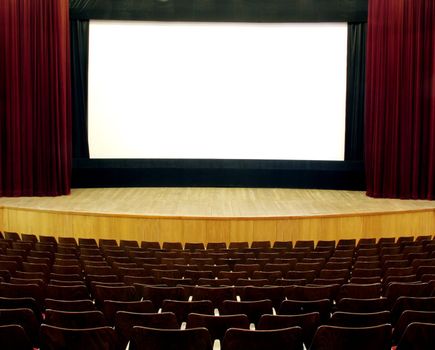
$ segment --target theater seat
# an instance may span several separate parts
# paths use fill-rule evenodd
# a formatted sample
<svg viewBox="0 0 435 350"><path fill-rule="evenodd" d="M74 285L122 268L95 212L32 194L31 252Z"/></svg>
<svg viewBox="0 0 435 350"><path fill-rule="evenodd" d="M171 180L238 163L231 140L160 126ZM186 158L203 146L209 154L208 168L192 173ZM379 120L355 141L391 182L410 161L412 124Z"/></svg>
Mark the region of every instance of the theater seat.
<svg viewBox="0 0 435 350"><path fill-rule="evenodd" d="M284 349L303 350L302 331L300 327L290 327L292 328L287 328L275 330L248 330L232 328L226 332L222 345L222 350L240 350L242 349L257 350Z"/></svg>
<svg viewBox="0 0 435 350"><path fill-rule="evenodd" d="M23 327L19 325L15 324L0 326L0 342L2 350L31 350L33 349L31 341L29 340Z"/></svg>
<svg viewBox="0 0 435 350"><path fill-rule="evenodd" d="M315 335L310 350L350 350L365 350L369 349L384 350L391 350L391 325L386 324L372 327L356 327L320 326Z"/></svg>
<svg viewBox="0 0 435 350"><path fill-rule="evenodd" d="M182 330L173 330L149 328L137 326L133 328L133 333L130 342L129 350L142 350L140 349L155 350L212 350L212 344L209 332L204 328L198 328Z"/></svg>
<svg viewBox="0 0 435 350"><path fill-rule="evenodd" d="M406 329L396 349L397 350L426 350L432 348L435 343L435 323L430 323L414 322L409 325Z"/></svg>
<svg viewBox="0 0 435 350"><path fill-rule="evenodd" d="M80 349L93 350L116 350L116 335L114 330L110 327L103 327L83 329L70 329L51 326L43 324L40 330L40 350L57 350L61 349L66 350L76 350Z"/></svg>

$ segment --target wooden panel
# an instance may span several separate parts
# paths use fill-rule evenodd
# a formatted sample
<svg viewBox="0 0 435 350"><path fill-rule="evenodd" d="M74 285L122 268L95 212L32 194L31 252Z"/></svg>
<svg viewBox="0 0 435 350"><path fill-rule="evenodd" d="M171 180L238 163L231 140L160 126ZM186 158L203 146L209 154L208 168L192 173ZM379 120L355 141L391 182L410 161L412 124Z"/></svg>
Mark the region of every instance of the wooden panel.
<svg viewBox="0 0 435 350"><path fill-rule="evenodd" d="M207 229L206 242L228 242L230 239L230 233L231 227L230 220L221 220L213 219L206 221Z"/></svg>
<svg viewBox="0 0 435 350"><path fill-rule="evenodd" d="M275 220L262 220L258 219L253 221L253 233L252 240L254 241L258 241L267 240L272 242L276 241L277 233L277 221Z"/></svg>
<svg viewBox="0 0 435 350"><path fill-rule="evenodd" d="M62 236L144 240L155 241L207 242L269 240L309 240L373 237L394 237L409 235L435 234L435 201L407 201L367 198L361 192L275 189L102 189L74 190L73 195L53 198L0 198L0 229L28 233Z"/></svg>
<svg viewBox="0 0 435 350"><path fill-rule="evenodd" d="M2 228L6 226L6 223L4 217L5 213L2 207L0 207L0 230L1 232Z"/></svg>
<svg viewBox="0 0 435 350"><path fill-rule="evenodd" d="M187 219L189 220L183 220L184 242L200 242L204 243L208 241L206 239L207 237L207 221L199 219Z"/></svg>
<svg viewBox="0 0 435 350"><path fill-rule="evenodd" d="M231 220L230 225L230 232L229 241L227 241L227 243L231 242L235 242L244 241L252 242L253 238L253 220Z"/></svg>
<svg viewBox="0 0 435 350"><path fill-rule="evenodd" d="M162 242L185 242L184 238L183 225L183 220L179 219L169 219L165 218L159 220L159 240L162 244Z"/></svg>

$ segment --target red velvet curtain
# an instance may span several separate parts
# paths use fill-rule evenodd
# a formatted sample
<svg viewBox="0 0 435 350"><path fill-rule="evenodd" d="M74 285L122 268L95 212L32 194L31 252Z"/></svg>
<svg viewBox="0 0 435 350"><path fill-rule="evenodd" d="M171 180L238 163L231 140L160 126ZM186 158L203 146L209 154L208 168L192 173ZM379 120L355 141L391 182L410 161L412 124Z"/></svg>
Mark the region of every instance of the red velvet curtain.
<svg viewBox="0 0 435 350"><path fill-rule="evenodd" d="M35 196L68 194L70 190L71 164L71 110L69 24L69 0L0 0L0 196Z"/></svg>
<svg viewBox="0 0 435 350"><path fill-rule="evenodd" d="M369 0L366 73L366 104L365 109L366 117L365 142L367 194L374 197L382 197L424 199L435 199L435 54L435 0Z"/></svg>

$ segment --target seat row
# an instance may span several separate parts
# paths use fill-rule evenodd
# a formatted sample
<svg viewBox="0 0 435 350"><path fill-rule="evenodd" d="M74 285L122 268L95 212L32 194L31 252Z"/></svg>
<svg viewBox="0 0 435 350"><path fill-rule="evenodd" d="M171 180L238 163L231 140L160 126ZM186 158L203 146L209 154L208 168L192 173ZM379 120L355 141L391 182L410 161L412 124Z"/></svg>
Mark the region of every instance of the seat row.
<svg viewBox="0 0 435 350"><path fill-rule="evenodd" d="M36 346L42 349L75 349L79 346L89 349L110 349L125 350L128 344L130 349L192 349L192 345L199 349L211 349L215 340L220 341L223 349L234 349L251 347L255 349L285 348L292 349L302 349L304 343L306 349L348 349L350 345L357 349L390 349L392 344L398 344L398 349L428 349L435 339L435 312L408 310L403 312L394 330L389 322L389 312L361 313L334 312L326 324L322 323L318 312L311 312L288 315L262 314L253 328L250 324L250 320L246 314L212 315L210 308L208 313L188 313L184 327L180 325L175 314L164 310L160 313L146 312L116 311L113 326L108 324L103 313L97 310L71 311L48 309L42 324L38 323L31 310L23 309L2 309L0 313L0 339L3 349L31 349ZM198 337L202 340L198 342L187 339L193 336ZM61 301L52 301L52 306L58 306ZM10 339L15 335L12 343Z"/></svg>
<svg viewBox="0 0 435 350"><path fill-rule="evenodd" d="M372 238L351 239L329 240L319 240L316 244L314 240L299 240L294 243L291 241L275 241L272 246L271 241L253 241L250 245L247 241L239 242L230 242L228 246L225 242L209 242L206 249L219 249L234 248L238 249L247 248L268 248L272 247L287 248L292 248L293 246L297 248L308 248L312 250L316 248L332 248L345 246L348 247L376 245L379 246L395 243L400 244L410 242L427 242L433 239L433 235L421 235L416 237L412 236L401 236L397 238L392 237ZM66 244L90 246L118 246L117 240L111 239L101 239L97 240L93 238L55 237L54 236L40 235L39 238L34 234L27 234L8 231L0 232L0 238L13 241L37 242L55 244ZM142 241L140 245L143 248L159 249L194 250L205 249L205 244L196 242L188 242L184 244L180 242L164 242L161 246L159 242L151 241ZM120 240L120 247L139 247L138 242L133 240Z"/></svg>

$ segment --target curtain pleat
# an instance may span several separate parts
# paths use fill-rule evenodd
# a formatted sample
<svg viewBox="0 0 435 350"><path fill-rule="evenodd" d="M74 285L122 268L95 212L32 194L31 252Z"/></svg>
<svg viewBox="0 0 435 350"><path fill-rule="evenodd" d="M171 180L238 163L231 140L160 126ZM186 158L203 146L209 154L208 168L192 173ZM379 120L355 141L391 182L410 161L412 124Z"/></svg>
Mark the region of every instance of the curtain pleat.
<svg viewBox="0 0 435 350"><path fill-rule="evenodd" d="M365 156L367 191L368 196L413 199L435 199L435 71L434 67L435 15L435 2L431 0L370 0L369 5L366 70L365 139Z"/></svg>
<svg viewBox="0 0 435 350"><path fill-rule="evenodd" d="M72 138L73 136L73 158L89 158L89 152L87 126L87 109L88 103L87 99L88 93L88 62L89 40L89 20L72 20L70 24L71 42L71 61L72 83L72 99L73 121Z"/></svg>
<svg viewBox="0 0 435 350"><path fill-rule="evenodd" d="M345 160L354 160L361 161L364 157L364 100L365 78L366 33L366 23L348 23L348 44L347 73L346 120L346 131Z"/></svg>
<svg viewBox="0 0 435 350"><path fill-rule="evenodd" d="M71 174L71 101L70 70L69 13L69 0L1 0L0 5L0 61L0 196L36 196L69 194L70 190Z"/></svg>

